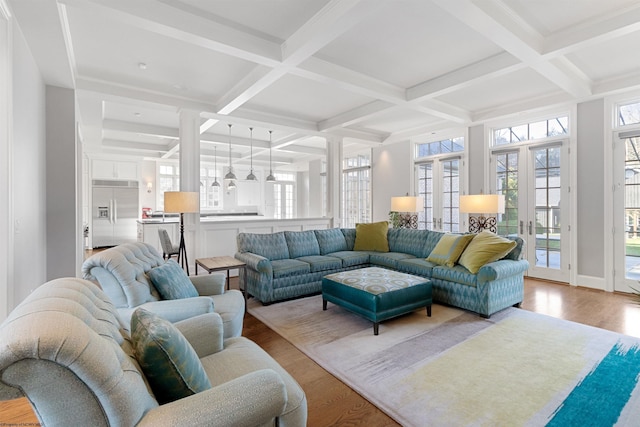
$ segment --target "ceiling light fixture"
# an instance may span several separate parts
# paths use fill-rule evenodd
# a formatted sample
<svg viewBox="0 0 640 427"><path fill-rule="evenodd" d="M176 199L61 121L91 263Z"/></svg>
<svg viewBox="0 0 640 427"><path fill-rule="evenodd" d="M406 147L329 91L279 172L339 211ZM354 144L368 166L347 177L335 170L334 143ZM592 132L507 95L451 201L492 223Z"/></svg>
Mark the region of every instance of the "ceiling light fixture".
<svg viewBox="0 0 640 427"><path fill-rule="evenodd" d="M275 176L273 175L272 166L272 130L269 130L269 146L270 166L270 172L266 179L267 182L275 182L276 180Z"/></svg>
<svg viewBox="0 0 640 427"><path fill-rule="evenodd" d="M232 124L228 124L229 132L229 169L228 173L224 176L224 180L235 180L237 179L234 173L233 172L232 164L231 141L231 132ZM235 183L233 186L235 187Z"/></svg>
<svg viewBox="0 0 640 427"><path fill-rule="evenodd" d="M232 190L236 188L236 185L234 181L232 180L231 180L228 185L228 190Z"/></svg>
<svg viewBox="0 0 640 427"><path fill-rule="evenodd" d="M220 183L217 180L217 146L214 146L214 182L210 185L213 187L220 187Z"/></svg>
<svg viewBox="0 0 640 427"><path fill-rule="evenodd" d="M147 64L142 62L141 61L138 65L139 69L144 70L148 69L147 68Z"/></svg>
<svg viewBox="0 0 640 427"><path fill-rule="evenodd" d="M256 181L257 179L253 172L252 155L253 150L252 149L253 136L252 135L253 131L253 127L249 127L250 133L250 174L245 178L248 180L252 181Z"/></svg>

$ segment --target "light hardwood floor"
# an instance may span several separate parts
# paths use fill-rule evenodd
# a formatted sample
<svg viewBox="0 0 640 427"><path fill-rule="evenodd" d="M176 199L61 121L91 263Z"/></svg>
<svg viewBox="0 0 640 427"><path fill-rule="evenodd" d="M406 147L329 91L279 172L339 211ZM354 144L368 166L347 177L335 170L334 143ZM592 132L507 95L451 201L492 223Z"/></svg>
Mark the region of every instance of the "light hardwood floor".
<svg viewBox="0 0 640 427"><path fill-rule="evenodd" d="M309 413L308 425L312 427L321 426L395 426L399 425L369 402L323 369L288 342L252 316L246 314L243 335L259 344L289 372L295 377L307 394ZM612 293L525 278L525 298L522 304L523 309L610 330L616 332L640 337L640 307L634 303L628 294ZM26 423L37 423L37 419L25 398L8 402L0 402L0 425ZM237 279L232 279L232 286L237 288Z"/></svg>

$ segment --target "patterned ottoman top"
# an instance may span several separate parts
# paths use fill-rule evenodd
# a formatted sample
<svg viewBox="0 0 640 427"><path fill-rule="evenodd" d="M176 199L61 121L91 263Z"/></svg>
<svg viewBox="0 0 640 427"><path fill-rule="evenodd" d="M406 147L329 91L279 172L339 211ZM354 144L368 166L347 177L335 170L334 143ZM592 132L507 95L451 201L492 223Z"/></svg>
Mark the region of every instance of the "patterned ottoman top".
<svg viewBox="0 0 640 427"><path fill-rule="evenodd" d="M325 276L325 278L337 283L356 288L361 289L375 295L395 290L402 289L421 284L428 283L428 279L382 268L374 267L364 268L336 273Z"/></svg>

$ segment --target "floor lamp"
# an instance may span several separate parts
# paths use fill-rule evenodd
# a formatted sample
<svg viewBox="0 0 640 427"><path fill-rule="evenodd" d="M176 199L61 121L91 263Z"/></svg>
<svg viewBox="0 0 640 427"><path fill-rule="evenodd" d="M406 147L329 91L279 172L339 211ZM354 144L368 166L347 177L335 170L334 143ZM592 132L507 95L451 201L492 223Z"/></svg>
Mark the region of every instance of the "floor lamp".
<svg viewBox="0 0 640 427"><path fill-rule="evenodd" d="M199 192L168 191L164 193L164 213L180 213L180 240L178 256L178 262L181 263L183 270L186 266L187 275L189 275L189 268L184 238L184 213L199 213Z"/></svg>
<svg viewBox="0 0 640 427"><path fill-rule="evenodd" d="M391 202L391 212L395 212L397 214L392 222L394 222L393 227L417 229L418 227L418 217L417 213L424 211L424 199L420 196L410 196L406 196L392 197Z"/></svg>
<svg viewBox="0 0 640 427"><path fill-rule="evenodd" d="M460 196L460 213L472 213L479 214L477 217L473 216L469 216L469 231L475 233L480 232L484 230L488 230L494 233L497 233L497 215L505 212L505 199L504 195L486 194L479 194L477 195L468 195Z"/></svg>

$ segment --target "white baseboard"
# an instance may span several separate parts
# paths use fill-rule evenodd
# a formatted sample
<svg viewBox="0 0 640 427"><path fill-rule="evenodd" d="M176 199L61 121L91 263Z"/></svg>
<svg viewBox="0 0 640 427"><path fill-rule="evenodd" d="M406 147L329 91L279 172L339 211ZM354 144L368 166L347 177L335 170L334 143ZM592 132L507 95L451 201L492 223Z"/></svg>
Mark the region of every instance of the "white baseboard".
<svg viewBox="0 0 640 427"><path fill-rule="evenodd" d="M581 275L577 275L577 281L575 285L589 288L607 291L612 291L607 289L606 288L606 283L604 278L591 276Z"/></svg>

